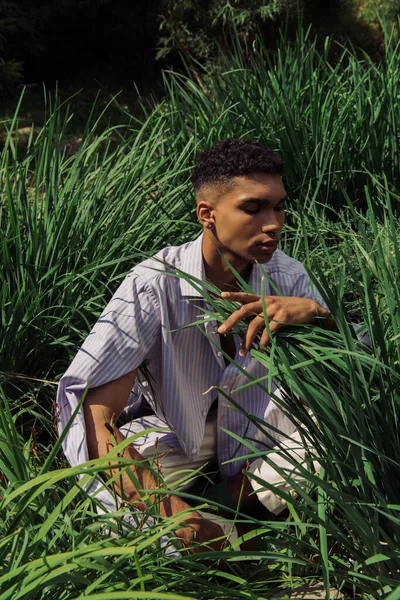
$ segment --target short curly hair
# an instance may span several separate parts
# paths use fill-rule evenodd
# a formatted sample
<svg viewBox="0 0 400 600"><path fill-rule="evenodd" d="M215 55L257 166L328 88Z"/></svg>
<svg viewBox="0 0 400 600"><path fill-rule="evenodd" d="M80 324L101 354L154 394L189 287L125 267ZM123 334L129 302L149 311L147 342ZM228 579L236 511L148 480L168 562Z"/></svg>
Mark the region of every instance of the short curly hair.
<svg viewBox="0 0 400 600"><path fill-rule="evenodd" d="M205 184L211 184L226 183L236 177L248 175L252 173L261 173L282 175L284 168L283 160L280 154L266 147L259 142L242 139L229 138L218 143L213 147L198 154L191 178L195 193Z"/></svg>

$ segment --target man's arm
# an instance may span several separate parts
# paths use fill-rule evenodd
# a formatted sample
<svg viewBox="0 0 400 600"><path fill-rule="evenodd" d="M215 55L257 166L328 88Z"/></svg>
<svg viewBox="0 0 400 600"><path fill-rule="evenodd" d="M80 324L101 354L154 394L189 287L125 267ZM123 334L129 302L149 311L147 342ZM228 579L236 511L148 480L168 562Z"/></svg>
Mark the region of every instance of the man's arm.
<svg viewBox="0 0 400 600"><path fill-rule="evenodd" d="M89 389L83 404L83 408L87 435L87 442L90 459L101 458L107 455L110 450L125 439L115 424L119 416L125 407L136 376L137 369L130 372L116 380L95 388ZM177 496L171 495L160 497L157 493L148 497L152 503L159 502L159 512L164 517L168 517L189 511L185 520L186 526L181 527L175 532L185 545L189 545L195 538L199 544L220 538L222 534L221 528L213 522L204 519L185 502ZM132 480L126 472L120 474L118 469L108 471L106 475L110 476L117 475L114 480L113 487L118 495L125 501L131 503L140 511L146 510L146 503L141 500L141 490L156 490L158 486L157 478L149 469L149 465L132 444L124 448L123 456L141 462L142 466L130 466L139 485L137 490ZM220 548L221 542L214 542L209 545L216 550Z"/></svg>
<svg viewBox="0 0 400 600"><path fill-rule="evenodd" d="M315 322L318 318L318 324L327 329L331 329L333 323L329 311L314 300L309 298L290 296L265 296L264 300L269 324L269 332L265 326L263 303L261 296L243 292L222 292L221 296L225 299L242 303L241 307L232 313L228 318L218 329L219 334L223 334L230 330L241 321L250 317L251 319L244 336L240 353L243 357L250 349L253 342L259 331L263 329L260 341L260 345L267 346L270 340L270 333L272 334L285 325L302 324L309 324Z"/></svg>
<svg viewBox="0 0 400 600"><path fill-rule="evenodd" d="M137 370L135 369L116 380L95 388L89 389L83 405L83 409L87 435L87 444L90 459L101 458L107 455L112 447L122 442L124 438L115 424L126 405L127 399L132 388ZM121 498L136 505L139 510L145 510L145 505L141 500L140 491L136 489L131 478L124 472L121 477L115 479L113 486L115 490ZM131 468L141 488L149 490L157 488L154 476L145 468L137 466ZM132 444L124 449L123 456L134 460L145 461ZM114 475L116 471L107 473L107 475Z"/></svg>

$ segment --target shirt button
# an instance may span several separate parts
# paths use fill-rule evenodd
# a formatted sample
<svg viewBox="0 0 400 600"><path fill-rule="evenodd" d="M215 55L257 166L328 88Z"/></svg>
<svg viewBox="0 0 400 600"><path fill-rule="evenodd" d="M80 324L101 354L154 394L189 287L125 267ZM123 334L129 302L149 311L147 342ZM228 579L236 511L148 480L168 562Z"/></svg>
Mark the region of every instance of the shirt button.
<svg viewBox="0 0 400 600"><path fill-rule="evenodd" d="M197 448L193 448L192 450L192 454L195 454L197 452Z"/></svg>
<svg viewBox="0 0 400 600"><path fill-rule="evenodd" d="M223 389L228 389L228 386L227 385L223 385Z"/></svg>

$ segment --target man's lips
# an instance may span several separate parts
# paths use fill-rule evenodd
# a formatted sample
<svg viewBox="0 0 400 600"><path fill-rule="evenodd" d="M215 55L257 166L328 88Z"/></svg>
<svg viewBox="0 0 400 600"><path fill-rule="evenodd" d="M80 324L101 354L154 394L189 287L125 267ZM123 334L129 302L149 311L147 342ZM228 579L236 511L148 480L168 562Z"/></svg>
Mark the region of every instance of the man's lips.
<svg viewBox="0 0 400 600"><path fill-rule="evenodd" d="M258 243L258 247L265 252L273 252L276 250L279 240L275 240L275 239L272 241L266 241Z"/></svg>
<svg viewBox="0 0 400 600"><path fill-rule="evenodd" d="M277 246L277 242L273 242L273 243L264 244L260 244L259 246L261 250L267 253L272 253L276 250Z"/></svg>

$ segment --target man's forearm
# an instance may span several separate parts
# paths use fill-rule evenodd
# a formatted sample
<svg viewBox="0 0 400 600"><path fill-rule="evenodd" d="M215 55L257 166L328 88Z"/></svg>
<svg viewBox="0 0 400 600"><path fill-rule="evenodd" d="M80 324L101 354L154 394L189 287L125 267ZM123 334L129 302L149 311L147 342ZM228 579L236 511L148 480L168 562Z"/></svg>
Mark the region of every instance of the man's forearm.
<svg viewBox="0 0 400 600"><path fill-rule="evenodd" d="M126 502L132 503L140 510L144 510L147 506L141 499L143 490L157 489L158 485L157 477L149 470L150 466L132 444L124 448L121 455L126 458L138 461L141 465L130 465L129 470L131 476L124 470L116 468L104 471L107 479L113 478L113 488L120 498ZM109 411L100 405L93 405L89 402L85 402L83 407L86 427L88 451L90 459L103 458L117 445L125 439L110 417Z"/></svg>
<svg viewBox="0 0 400 600"><path fill-rule="evenodd" d="M150 503L157 504L157 512L163 517L170 517L186 512L185 521L175 532L176 536L180 538L185 546L190 546L194 539L201 544L220 537L222 532L219 526L203 518L178 496L167 494L161 494L156 492L159 488L159 482L157 476L151 472L149 464L131 444L125 447L122 456L139 462L141 464L129 466L129 470L115 468L104 471L107 479L113 478L112 487L122 500L133 505L137 510L144 512L148 507L146 502L142 499L144 489ZM87 435L89 459L104 458L110 450L125 439L103 407L98 405L91 405L90 401L84 404L84 412ZM220 542L215 542L210 545L219 550ZM202 547L197 546L192 550L197 551ZM153 495L150 490L156 491Z"/></svg>

